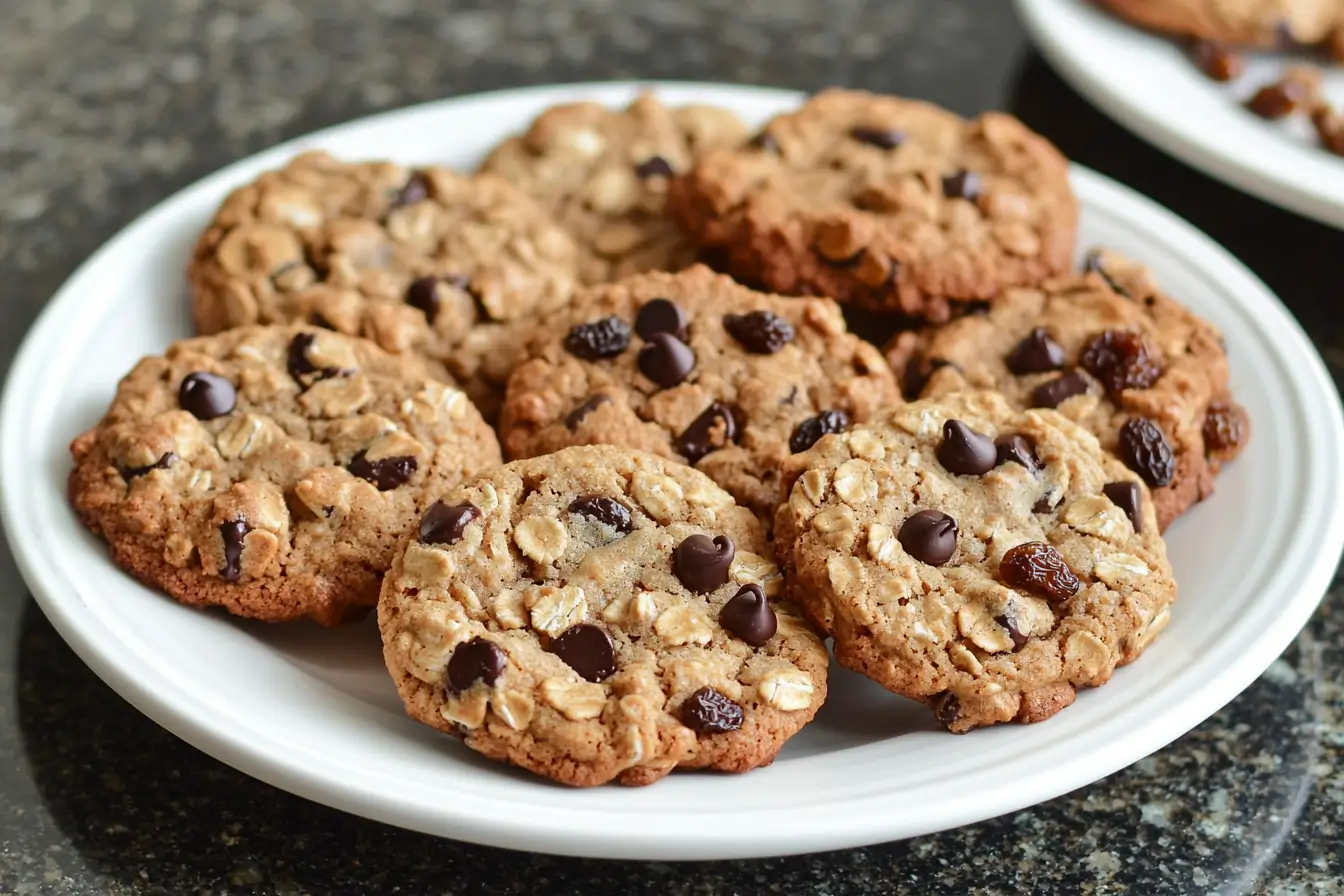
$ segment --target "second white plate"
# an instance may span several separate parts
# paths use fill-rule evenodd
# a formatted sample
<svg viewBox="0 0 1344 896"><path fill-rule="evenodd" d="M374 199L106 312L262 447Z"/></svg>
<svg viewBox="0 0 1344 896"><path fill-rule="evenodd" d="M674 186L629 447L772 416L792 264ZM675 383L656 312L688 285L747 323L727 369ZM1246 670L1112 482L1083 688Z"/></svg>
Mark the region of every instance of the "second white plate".
<svg viewBox="0 0 1344 896"><path fill-rule="evenodd" d="M1337 397L1312 346L1277 301L1242 266L1188 225L1131 191L1083 169L1073 173L1083 208L1082 245L1105 244L1148 263L1164 286L1224 329L1233 359L1234 388L1253 416L1256 432L1248 451L1219 481L1217 494L1174 527L1169 544L1181 590L1171 625L1141 660L1046 724L998 727L957 738L935 728L926 709L837 670L827 706L770 767L742 776L678 774L646 789L567 790L486 761L455 742L408 720L382 665L377 631L370 623L331 632L308 626L265 627L183 608L114 568L104 545L82 529L65 500L69 440L100 417L119 378L138 358L190 333L183 272L194 240L226 193L303 148L323 147L345 158L393 157L407 163L472 166L489 146L549 105L584 98L616 105L632 98L635 84L566 86L472 97L408 109L326 131L245 160L185 190L136 221L95 255L55 296L16 358L0 411L0 512L20 568L48 617L84 660L123 696L168 729L225 762L294 793L364 816L448 837L528 850L613 858L708 859L777 855L846 847L923 834L1013 811L1090 783L1167 744L1241 692L1285 648L1310 615L1330 580L1344 537L1343 434ZM662 85L666 101L718 103L758 122L799 102L796 94L732 86Z"/></svg>

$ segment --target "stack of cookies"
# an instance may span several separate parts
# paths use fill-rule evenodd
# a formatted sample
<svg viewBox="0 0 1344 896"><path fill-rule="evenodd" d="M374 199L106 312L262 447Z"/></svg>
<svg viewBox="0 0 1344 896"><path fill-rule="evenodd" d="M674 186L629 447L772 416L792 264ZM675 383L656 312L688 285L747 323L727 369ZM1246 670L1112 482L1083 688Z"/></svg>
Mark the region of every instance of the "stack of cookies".
<svg viewBox="0 0 1344 896"><path fill-rule="evenodd" d="M924 102L830 90L753 134L725 109L667 108L650 95L619 111L588 103L553 108L494 150L476 174L305 154L230 195L199 240L188 271L199 334L135 365L100 424L73 442L72 504L125 570L183 603L274 622L348 623L376 608L387 667L410 715L483 753L572 785L651 783L678 767L741 772L769 763L826 699L829 636L837 661L928 707L948 731L1048 717L1137 657L1166 624L1176 589L1160 532L1212 489L1215 473L1244 446L1249 423L1227 392L1227 361L1218 332L1157 289L1141 266L1101 251L1071 274L1078 211L1063 157L1045 140L1005 114L968 121ZM895 336L882 348L848 329L845 311L860 308Z"/></svg>

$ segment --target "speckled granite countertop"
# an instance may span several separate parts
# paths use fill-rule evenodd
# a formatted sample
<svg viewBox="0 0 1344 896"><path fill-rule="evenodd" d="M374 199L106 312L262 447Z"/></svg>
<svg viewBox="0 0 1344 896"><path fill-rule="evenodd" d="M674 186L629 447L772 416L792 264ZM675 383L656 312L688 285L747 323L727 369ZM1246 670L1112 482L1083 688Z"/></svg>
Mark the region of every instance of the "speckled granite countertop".
<svg viewBox="0 0 1344 896"><path fill-rule="evenodd" d="M1068 154L1159 199L1223 242L1269 282L1303 322L1339 376L1344 360L1336 271L1344 236L1250 200L1158 155L1086 106L1031 52L1006 0L479 0L4 0L0 10L0 363L7 366L28 323L75 265L134 216L209 171L284 138L387 107L490 88L558 81L640 76L735 81L810 89L840 83L925 97L968 114L987 107L1009 108L1059 143ZM1344 894L1344 598L1338 585L1305 633L1246 694L1177 743L1102 782L1031 810L937 836L865 849L768 861L668 866L527 856L438 840L359 820L271 789L219 764L159 729L110 691L61 642L26 592L7 553L0 547L0 893L329 894L734 893L1101 894Z"/></svg>

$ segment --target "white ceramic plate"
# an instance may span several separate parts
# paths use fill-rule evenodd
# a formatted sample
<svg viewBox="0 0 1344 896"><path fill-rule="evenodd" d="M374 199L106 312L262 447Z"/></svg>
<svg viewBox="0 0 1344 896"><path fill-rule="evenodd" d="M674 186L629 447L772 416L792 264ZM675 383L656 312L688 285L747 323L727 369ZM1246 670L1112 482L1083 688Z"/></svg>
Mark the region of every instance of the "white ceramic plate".
<svg viewBox="0 0 1344 896"><path fill-rule="evenodd" d="M1107 244L1152 264L1163 285L1224 328L1234 361L1234 386L1255 419L1255 437L1248 451L1220 480L1217 495L1175 526L1169 543L1182 591L1172 624L1141 661L1045 724L997 727L956 738L935 729L926 710L842 671L835 673L831 701L770 767L742 776L679 773L649 788L564 789L478 758L453 740L408 721L382 667L376 629L371 623L329 632L308 626L266 627L181 608L113 567L102 544L83 530L65 502L68 441L100 416L119 377L140 357L190 333L183 273L192 243L225 193L303 148L322 147L347 158L391 156L409 163L473 164L487 147L549 104L585 97L616 104L633 96L631 85L580 85L494 94L426 105L335 128L238 163L169 199L119 234L68 281L33 328L13 368L0 412L0 479L4 525L24 576L54 625L92 668L136 707L202 750L278 787L357 814L444 836L529 850L602 857L676 859L766 856L852 846L922 834L1020 809L1096 780L1163 746L1217 710L1250 683L1290 642L1325 592L1344 540L1344 500L1339 461L1344 445L1338 401L1318 356L1285 311L1252 275L1204 236L1145 199L1085 169L1074 172L1082 202L1084 245ZM730 86L662 85L666 100L719 103L758 121L799 101L796 94Z"/></svg>
<svg viewBox="0 0 1344 896"><path fill-rule="evenodd" d="M1040 50L1062 76L1104 112L1166 152L1244 192L1331 225L1344 229L1344 160L1318 147L1309 121L1302 114L1280 123L1264 122L1240 105L1260 87L1275 80L1292 59L1270 53L1246 54L1247 68L1241 77L1227 85L1210 80L1198 70L1180 42L1133 27L1086 0L1017 0L1019 12ZM1344 67L1323 67L1323 92L1337 107L1344 103Z"/></svg>

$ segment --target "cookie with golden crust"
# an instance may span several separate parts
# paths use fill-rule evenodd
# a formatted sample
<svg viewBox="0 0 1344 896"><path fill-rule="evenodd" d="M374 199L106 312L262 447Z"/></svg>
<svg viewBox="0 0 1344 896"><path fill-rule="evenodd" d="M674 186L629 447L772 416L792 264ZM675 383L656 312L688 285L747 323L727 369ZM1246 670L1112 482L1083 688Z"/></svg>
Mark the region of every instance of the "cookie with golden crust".
<svg viewBox="0 0 1344 896"><path fill-rule="evenodd" d="M108 542L114 561L137 578L189 606L222 608L236 615L276 622L305 618L332 625L362 614L376 603L380 581L401 535L418 520L428 498L501 461L496 437L461 391L441 381L418 358L389 355L370 342L310 327L250 327L174 343L163 356L144 359L123 379L103 420L71 444L75 465L69 481L70 500L86 525Z"/></svg>
<svg viewBox="0 0 1344 896"><path fill-rule="evenodd" d="M1269 49L1280 49L1297 45L1314 45L1333 39L1344 20L1344 4L1336 0L1193 0L1097 0L1100 4L1132 22L1154 30L1197 39Z"/></svg>
<svg viewBox="0 0 1344 896"><path fill-rule="evenodd" d="M412 718L463 739L470 749L570 785L650 784L679 767L741 772L770 763L783 744L813 717L826 695L827 654L819 637L778 594L780 579L759 521L707 477L681 464L611 445L569 449L497 468L441 495L403 546L384 585L378 613L387 667Z"/></svg>
<svg viewBox="0 0 1344 896"><path fill-rule="evenodd" d="M1017 411L996 393L966 392L903 406L844 434L824 437L813 449L784 463L789 500L776 515L776 544L790 593L834 640L836 660L893 691L929 704L942 725L957 733L1000 722L1039 722L1071 704L1080 688L1104 685L1118 666L1135 660L1167 623L1176 591L1150 495L1138 477L1101 449L1092 434L1050 410Z"/></svg>
<svg viewBox="0 0 1344 896"><path fill-rule="evenodd" d="M1068 268L1077 224L1077 204L1069 183L1067 161L1050 143L1011 116L992 112L970 121L929 103L853 91L829 90L816 95L799 110L774 118L748 146L710 153L672 187L671 208L681 225L708 247L726 252L733 276L788 294L825 295L839 301L931 320L947 319L954 303L986 299L1007 286L1034 283Z"/></svg>

